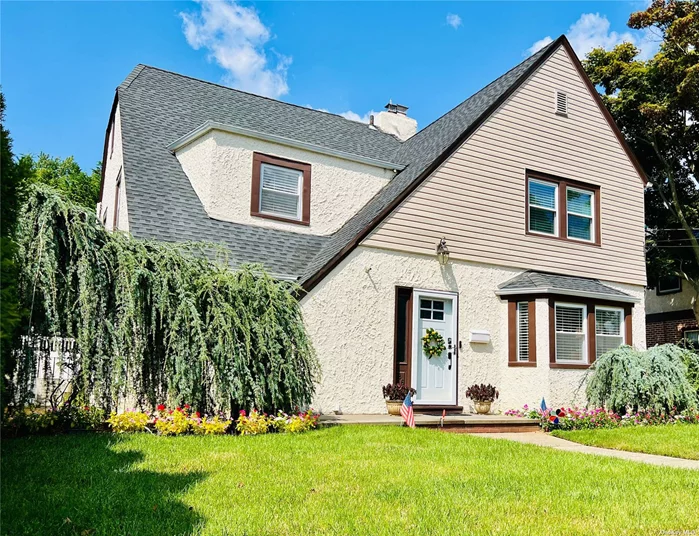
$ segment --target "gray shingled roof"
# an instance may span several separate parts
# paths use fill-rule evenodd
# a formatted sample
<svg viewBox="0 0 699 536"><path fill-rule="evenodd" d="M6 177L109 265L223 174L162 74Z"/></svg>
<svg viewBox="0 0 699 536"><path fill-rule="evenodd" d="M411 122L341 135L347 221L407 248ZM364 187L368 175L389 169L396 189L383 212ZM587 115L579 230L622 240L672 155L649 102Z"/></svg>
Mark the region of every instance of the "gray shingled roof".
<svg viewBox="0 0 699 536"><path fill-rule="evenodd" d="M506 296L525 292L554 294L559 293L571 295L606 297L611 300L624 301L637 301L633 296L603 284L599 280L535 271L526 271L498 286L497 294Z"/></svg>
<svg viewBox="0 0 699 536"><path fill-rule="evenodd" d="M327 241L323 248L308 266L300 281L305 283L333 258L340 253L398 198L421 180L425 171L459 139L461 135L478 122L501 97L521 82L538 60L558 46L558 40L533 55L432 123L402 144L396 160L406 163L407 167L402 171L351 219Z"/></svg>
<svg viewBox="0 0 699 536"><path fill-rule="evenodd" d="M335 115L289 104L146 66L138 65L117 89L121 116L127 199L130 231L135 237L175 241L201 241L221 243L230 250L232 265L250 262L262 262L273 274L296 277L303 283L309 281L319 270L348 250L360 235L376 223L382 213L419 183L439 158L451 149L467 131L488 115L502 98L520 84L541 59L560 44L560 39L527 59L405 142L356 122ZM209 120L280 136L365 157L401 163L407 165L354 216L332 236L324 237L215 220L208 216L177 159L166 147Z"/></svg>
<svg viewBox="0 0 699 536"><path fill-rule="evenodd" d="M250 262L263 262L271 272L284 276L298 277L328 238L214 220L208 216L177 159L167 148L169 144L209 120L294 138L301 141L362 156L389 160L394 157L401 144L396 138L339 116L289 104L250 94L139 64L117 89L121 116L129 227L133 236L171 241L201 241L221 243L230 250L232 265Z"/></svg>

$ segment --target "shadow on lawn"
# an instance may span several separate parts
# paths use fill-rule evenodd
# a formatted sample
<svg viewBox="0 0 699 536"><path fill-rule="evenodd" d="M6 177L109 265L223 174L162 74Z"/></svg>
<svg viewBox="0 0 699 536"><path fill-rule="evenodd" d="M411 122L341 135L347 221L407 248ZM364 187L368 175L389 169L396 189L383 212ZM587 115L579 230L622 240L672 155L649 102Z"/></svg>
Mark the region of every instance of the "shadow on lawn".
<svg viewBox="0 0 699 536"><path fill-rule="evenodd" d="M52 437L42 437L2 440L1 523L2 535L77 535L86 536L109 535L186 535L198 532L197 528L203 525L203 518L181 501L181 497L188 487L202 480L207 474L203 472L165 473L139 469L133 466L144 459L144 454L137 450L115 451L112 447L117 443L129 440L106 434L87 434Z"/></svg>

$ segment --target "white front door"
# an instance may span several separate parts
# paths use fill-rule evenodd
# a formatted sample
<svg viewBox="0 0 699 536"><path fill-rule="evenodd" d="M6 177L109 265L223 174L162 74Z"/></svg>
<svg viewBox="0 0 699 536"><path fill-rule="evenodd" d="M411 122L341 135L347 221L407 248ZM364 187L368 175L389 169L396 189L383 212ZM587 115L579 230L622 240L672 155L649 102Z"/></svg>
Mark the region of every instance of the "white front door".
<svg viewBox="0 0 699 536"><path fill-rule="evenodd" d="M457 296L452 293L416 290L414 294L413 329L413 353L414 357L412 369L412 384L416 390L415 404L456 405L457 349L458 345L456 329L456 313L458 309ZM440 356L429 357L424 351L422 338L428 328L432 328L443 337L446 348Z"/></svg>

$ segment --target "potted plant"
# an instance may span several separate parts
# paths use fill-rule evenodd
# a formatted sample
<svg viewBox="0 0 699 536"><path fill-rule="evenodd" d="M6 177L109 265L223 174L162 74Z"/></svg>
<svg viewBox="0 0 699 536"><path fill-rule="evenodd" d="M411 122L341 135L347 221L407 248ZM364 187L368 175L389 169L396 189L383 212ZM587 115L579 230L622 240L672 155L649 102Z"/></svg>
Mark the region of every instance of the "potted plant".
<svg viewBox="0 0 699 536"><path fill-rule="evenodd" d="M466 397L471 399L478 414L486 414L490 412L492 402L498 398L499 394L495 387L489 384L488 385L482 384L474 384L466 390Z"/></svg>
<svg viewBox="0 0 699 536"><path fill-rule="evenodd" d="M390 383L382 387L384 397L386 401L386 405L389 415L400 415L400 409L405 398L408 394L413 395L416 393L415 389L409 388L402 384L403 383L391 384Z"/></svg>

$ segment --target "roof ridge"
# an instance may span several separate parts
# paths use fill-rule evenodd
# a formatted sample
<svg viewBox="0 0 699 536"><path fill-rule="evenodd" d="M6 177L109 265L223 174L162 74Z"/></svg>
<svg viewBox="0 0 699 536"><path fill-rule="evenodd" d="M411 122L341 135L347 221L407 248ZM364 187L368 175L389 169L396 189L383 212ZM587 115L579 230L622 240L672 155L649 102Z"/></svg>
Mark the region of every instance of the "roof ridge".
<svg viewBox="0 0 699 536"><path fill-rule="evenodd" d="M339 114L314 108L309 105L305 106L276 99L270 97L228 86L218 83L165 69L151 65L143 64L138 64L134 69L119 87L121 87L138 68L140 70L136 74L123 89L128 88L133 80L145 69L150 69L183 78L203 83L224 89L285 105L321 114L334 116L354 124L362 125L366 125L369 130L374 131L384 136L388 136L392 137L403 144L401 140L390 134L383 132L378 129L369 129L369 124L349 119Z"/></svg>

